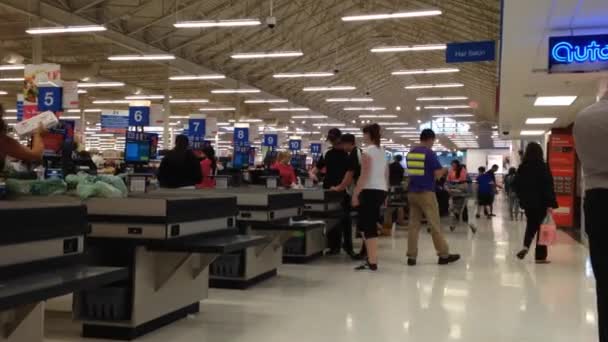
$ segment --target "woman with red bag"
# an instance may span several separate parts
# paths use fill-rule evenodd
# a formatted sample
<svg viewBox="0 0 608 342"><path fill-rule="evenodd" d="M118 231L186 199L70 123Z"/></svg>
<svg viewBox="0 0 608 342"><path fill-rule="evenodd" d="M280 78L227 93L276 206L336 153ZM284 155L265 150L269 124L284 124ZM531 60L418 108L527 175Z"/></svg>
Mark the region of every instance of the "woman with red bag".
<svg viewBox="0 0 608 342"><path fill-rule="evenodd" d="M552 175L548 166L544 161L542 148L538 143L532 142L527 145L525 153L514 180L513 186L520 201L520 205L525 211L527 218L527 222L524 240L524 248L516 254L519 259L524 259L529 250L535 235L537 235L537 243L535 251L535 259L537 263L548 263L547 257L548 253L547 246L539 244L538 237L540 237L540 228L546 217L552 213L552 209L558 207L554 190L554 184Z"/></svg>

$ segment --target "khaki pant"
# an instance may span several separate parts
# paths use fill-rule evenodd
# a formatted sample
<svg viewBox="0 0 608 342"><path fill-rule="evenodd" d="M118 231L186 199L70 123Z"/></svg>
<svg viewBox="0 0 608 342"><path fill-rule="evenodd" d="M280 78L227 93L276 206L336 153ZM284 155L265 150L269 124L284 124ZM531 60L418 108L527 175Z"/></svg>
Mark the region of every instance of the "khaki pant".
<svg viewBox="0 0 608 342"><path fill-rule="evenodd" d="M393 214L396 209L397 212L397 222L396 220L397 225L403 226L405 225L404 212L404 208L400 207L399 208L395 207L388 207L385 209L384 222L384 228L386 229L390 229L392 228L393 220Z"/></svg>
<svg viewBox="0 0 608 342"><path fill-rule="evenodd" d="M440 224L439 208L436 196L434 192L423 192L419 193L408 193L408 200L410 210L408 232L408 249L407 256L410 258L416 258L418 254L418 246L419 232L423 215L430 226L433 242L438 255L442 257L449 255L449 247L441 231Z"/></svg>

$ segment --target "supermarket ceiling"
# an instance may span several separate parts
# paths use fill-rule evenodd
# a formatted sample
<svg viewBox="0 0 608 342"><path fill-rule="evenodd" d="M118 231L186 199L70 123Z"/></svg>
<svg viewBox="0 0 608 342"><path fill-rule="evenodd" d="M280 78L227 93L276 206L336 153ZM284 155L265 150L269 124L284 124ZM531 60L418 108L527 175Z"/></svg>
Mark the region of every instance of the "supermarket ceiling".
<svg viewBox="0 0 608 342"><path fill-rule="evenodd" d="M236 112L213 113L221 118L251 117L287 124L294 113L269 111L273 107L305 107L311 110L307 114L323 114L329 116L323 123L339 122L351 125L353 120L360 124L360 115L373 114L396 115L379 121L407 122L411 127L442 113L472 113L472 129L480 138L481 147L492 147L492 140L483 138L496 122L497 63L491 62L446 64L444 50L373 53L371 49L389 46L405 46L493 40L499 40L500 0L422 0L418 1L376 0L23 0L0 0L0 56L5 64L9 59L24 58L23 63L31 63L33 40L26 30L33 27L99 24L108 29L102 32L43 36L42 61L62 64L63 80L116 81L127 83L123 88L91 88L82 98L86 108L107 108L92 101L120 99L133 94L164 94L167 88L173 98L209 99L212 107L236 107ZM343 21L344 16L374 13L388 13L439 9L442 15L399 19L364 21ZM174 26L179 22L207 20L213 22L243 18L259 20L262 24L252 26L192 28ZM172 54L177 58L167 61L110 61L109 56L134 54ZM251 59L234 56L241 53L264 52L299 52L291 57ZM7 108L14 108L14 95L21 85L4 81L0 86L10 94L0 99ZM169 79L174 76L224 74L226 79L177 81ZM457 68L458 72L392 75L394 71L428 69ZM172 114L186 115L200 111L201 104L180 104L172 107ZM405 89L406 85L460 83L465 86L455 88ZM236 94L211 93L213 89L258 88L262 93ZM325 72L325 77L278 78L275 74ZM263 104L244 103L252 99L288 99L289 103ZM327 98L373 98L373 102L328 102ZM344 109L370 106L386 108L375 112ZM473 108L427 109L423 107L444 106L449 105L473 106ZM316 87L336 87L346 87L340 91L314 91ZM269 16L276 17L276 26L269 28L266 21ZM1 71L1 77L11 77L15 72ZM436 97L457 97L446 102ZM312 119L298 126L311 126ZM419 101L419 97L431 97L429 101ZM90 114L93 122L96 114Z"/></svg>

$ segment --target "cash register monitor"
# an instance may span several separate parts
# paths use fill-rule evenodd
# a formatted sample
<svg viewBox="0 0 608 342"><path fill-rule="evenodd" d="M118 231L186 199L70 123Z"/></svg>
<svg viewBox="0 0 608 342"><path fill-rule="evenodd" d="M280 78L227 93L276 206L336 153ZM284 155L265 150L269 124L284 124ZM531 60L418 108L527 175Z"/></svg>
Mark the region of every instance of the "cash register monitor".
<svg viewBox="0 0 608 342"><path fill-rule="evenodd" d="M149 162L151 157L151 145L150 141L130 141L125 143L125 162L130 164L145 163Z"/></svg>

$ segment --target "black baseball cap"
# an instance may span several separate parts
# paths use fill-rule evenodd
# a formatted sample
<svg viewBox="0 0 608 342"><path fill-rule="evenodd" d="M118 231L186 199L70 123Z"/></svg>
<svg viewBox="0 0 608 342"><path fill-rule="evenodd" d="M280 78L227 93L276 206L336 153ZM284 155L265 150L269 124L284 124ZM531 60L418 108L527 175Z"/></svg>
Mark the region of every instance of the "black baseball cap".
<svg viewBox="0 0 608 342"><path fill-rule="evenodd" d="M336 128L333 128L329 130L327 134L327 140L330 141L335 141L339 139L342 135L342 133L340 129Z"/></svg>

